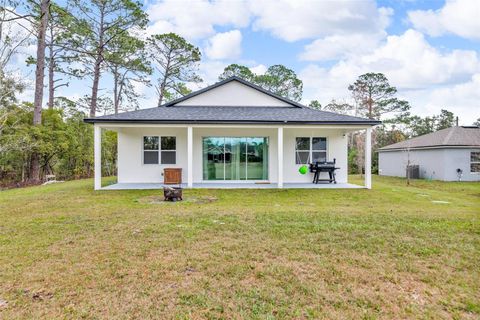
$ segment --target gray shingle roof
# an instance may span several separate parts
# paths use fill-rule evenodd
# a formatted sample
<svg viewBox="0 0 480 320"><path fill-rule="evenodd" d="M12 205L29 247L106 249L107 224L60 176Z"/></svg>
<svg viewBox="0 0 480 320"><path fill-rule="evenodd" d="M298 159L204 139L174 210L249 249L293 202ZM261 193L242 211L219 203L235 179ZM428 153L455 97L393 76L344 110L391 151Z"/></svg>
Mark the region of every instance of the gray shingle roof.
<svg viewBox="0 0 480 320"><path fill-rule="evenodd" d="M167 107L158 107L122 113L115 115L100 116L95 118L85 119L85 122L95 123L96 122L123 122L146 123L230 123L285 124L365 124L372 125L379 124L379 121L339 114L331 112L316 110L305 107L244 107L240 106L236 107L208 106L173 106Z"/></svg>
<svg viewBox="0 0 480 320"><path fill-rule="evenodd" d="M461 146L471 146L480 147L480 127L468 127L456 126L420 136L380 148L379 151L386 151L410 148L411 149L419 149L433 147L447 147L452 146L456 147Z"/></svg>
<svg viewBox="0 0 480 320"><path fill-rule="evenodd" d="M301 104L278 95L240 78L234 76L192 93L188 95L155 108L145 109L117 114L84 119L84 121L90 123L101 122L123 122L146 123L175 123L179 124L188 123L225 123L274 124L352 124L375 125L381 123L378 121L312 109ZM287 103L292 107L238 106L176 106L175 104L223 85L232 81L237 81L258 91Z"/></svg>

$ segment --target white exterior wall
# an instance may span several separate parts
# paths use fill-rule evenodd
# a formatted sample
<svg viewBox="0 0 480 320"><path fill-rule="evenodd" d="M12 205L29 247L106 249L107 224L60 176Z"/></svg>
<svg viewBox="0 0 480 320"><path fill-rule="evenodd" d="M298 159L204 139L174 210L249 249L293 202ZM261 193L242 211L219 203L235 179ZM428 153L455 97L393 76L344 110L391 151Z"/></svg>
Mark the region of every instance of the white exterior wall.
<svg viewBox="0 0 480 320"><path fill-rule="evenodd" d="M182 167L182 181L186 184L188 175L187 168L187 127L158 128L145 126L129 128L125 127L118 129L118 183L163 183L163 168L168 167ZM291 128L284 126L284 171L283 175L285 183L306 182L312 182L312 174L301 175L298 170L301 165L295 164L295 137L327 137L327 159L332 162L335 157L338 169L336 173L337 181L341 183L347 183L347 140L342 129L315 129ZM203 182L203 162L202 137L214 136L261 137L269 137L269 182L276 183L278 179L277 126L270 128L257 128L193 127L193 183ZM176 146L177 152L176 165L143 164L143 136L176 136Z"/></svg>
<svg viewBox="0 0 480 320"><path fill-rule="evenodd" d="M187 129L182 127L168 128L136 127L138 128L121 128L118 132L118 183L158 183L163 182L163 168L168 167L183 168L182 173L182 181L186 183L187 177ZM143 136L176 136L176 165L143 164Z"/></svg>
<svg viewBox="0 0 480 320"><path fill-rule="evenodd" d="M233 81L183 101L174 105L179 106L253 106L251 107L271 106L292 107L292 105L249 87L237 81Z"/></svg>
<svg viewBox="0 0 480 320"><path fill-rule="evenodd" d="M459 168L463 171L462 181L480 181L480 174L476 173L470 173L470 152L476 149L461 149L453 148L449 149L444 148L440 149L410 150L410 163L413 165L419 165L420 177L424 179L429 179L449 181L457 181L457 176L456 169ZM405 177L406 175L406 167L408 159L408 153L405 151L387 151L379 153L379 175Z"/></svg>
<svg viewBox="0 0 480 320"><path fill-rule="evenodd" d="M298 170L302 165L296 164L295 160L296 155L295 151L296 137L327 137L327 161L333 161L334 157L336 160L336 166L340 168L340 169L336 171L336 179L338 183L346 183L348 179L348 156L347 139L344 130L336 129L315 129L291 128L285 127L284 132L284 182L298 183L311 182L313 178L312 174L309 173L304 175L300 174ZM321 179L329 177L327 173L322 173Z"/></svg>
<svg viewBox="0 0 480 320"><path fill-rule="evenodd" d="M464 181L480 181L480 173L470 173L470 155L471 151L475 151L480 152L480 148L476 149L445 149L444 152L445 157L444 159L445 163L444 168L444 181L457 181L457 174L456 172L457 168L462 169L463 173L461 180Z"/></svg>

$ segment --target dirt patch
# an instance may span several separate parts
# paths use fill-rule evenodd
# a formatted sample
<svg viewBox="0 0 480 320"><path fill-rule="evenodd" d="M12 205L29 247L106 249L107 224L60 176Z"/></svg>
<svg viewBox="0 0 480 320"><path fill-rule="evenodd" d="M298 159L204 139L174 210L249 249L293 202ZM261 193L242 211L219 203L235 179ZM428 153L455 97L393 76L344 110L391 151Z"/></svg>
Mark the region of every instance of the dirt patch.
<svg viewBox="0 0 480 320"><path fill-rule="evenodd" d="M53 298L53 293L51 292L47 292L46 290L42 289L38 291L34 292L30 292L27 288L24 292L26 295L30 295L33 301L40 301Z"/></svg>
<svg viewBox="0 0 480 320"><path fill-rule="evenodd" d="M214 202L218 200L219 199L213 196L185 197L184 197L183 201L178 201L174 202L170 201L164 201L164 197L162 196L148 196L137 199L137 202L145 204L169 205L174 205L182 203L193 203L204 204Z"/></svg>

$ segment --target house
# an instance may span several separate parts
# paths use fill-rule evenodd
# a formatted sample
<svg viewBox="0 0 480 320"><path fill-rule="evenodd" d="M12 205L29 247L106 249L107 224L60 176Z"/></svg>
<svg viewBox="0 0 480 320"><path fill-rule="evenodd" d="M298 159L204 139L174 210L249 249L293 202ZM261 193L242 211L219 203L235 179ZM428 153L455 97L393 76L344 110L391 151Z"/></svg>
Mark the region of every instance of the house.
<svg viewBox="0 0 480 320"><path fill-rule="evenodd" d="M455 126L417 137L387 146L379 149L379 175L405 177L406 175L406 167L408 163L413 166L418 166L420 178L448 181L480 181L480 127Z"/></svg>
<svg viewBox="0 0 480 320"><path fill-rule="evenodd" d="M312 175L299 173L300 166L317 161L336 161L338 187L347 187L347 133L366 129L366 163L365 188L371 188L371 128L380 122L377 121L312 109L263 89L238 77L232 77L158 107L86 119L85 122L94 123L95 163L95 189L101 189L101 129L118 131L118 183L111 188L142 188L146 186L160 186L163 182L163 172L165 168L182 168L182 182L188 187L291 187L312 186Z"/></svg>

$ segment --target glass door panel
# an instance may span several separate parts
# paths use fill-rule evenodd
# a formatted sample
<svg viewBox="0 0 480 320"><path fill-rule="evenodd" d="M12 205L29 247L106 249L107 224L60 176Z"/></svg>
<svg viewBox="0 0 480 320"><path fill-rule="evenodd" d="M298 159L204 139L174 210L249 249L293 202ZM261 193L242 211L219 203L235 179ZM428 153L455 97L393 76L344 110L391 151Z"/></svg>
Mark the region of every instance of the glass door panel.
<svg viewBox="0 0 480 320"><path fill-rule="evenodd" d="M246 158L245 154L246 150L246 138L226 137L225 140L225 180L246 180Z"/></svg>
<svg viewBox="0 0 480 320"><path fill-rule="evenodd" d="M204 180L268 180L268 138L224 137L209 137L203 139L203 174Z"/></svg>
<svg viewBox="0 0 480 320"><path fill-rule="evenodd" d="M224 143L225 139L221 138L212 137L210 138L205 138L203 141L203 170L204 180L224 180L224 168L225 170L224 161L224 147L225 147Z"/></svg>
<svg viewBox="0 0 480 320"><path fill-rule="evenodd" d="M266 170L265 164L267 164L266 157L267 157L266 146L266 138L247 138L247 180L267 180L267 176L268 170Z"/></svg>

